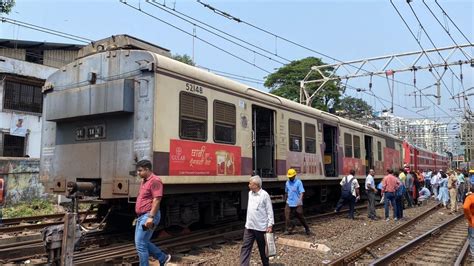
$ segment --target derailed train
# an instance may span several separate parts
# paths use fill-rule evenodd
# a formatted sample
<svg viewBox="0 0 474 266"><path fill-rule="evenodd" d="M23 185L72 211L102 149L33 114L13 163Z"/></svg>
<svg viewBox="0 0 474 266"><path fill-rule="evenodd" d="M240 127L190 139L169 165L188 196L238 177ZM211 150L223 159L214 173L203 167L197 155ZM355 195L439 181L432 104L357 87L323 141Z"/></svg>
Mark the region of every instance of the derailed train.
<svg viewBox="0 0 474 266"><path fill-rule="evenodd" d="M379 176L388 168L400 168L404 159L403 142L393 136L363 125L255 89L186 64L170 59L168 50L125 35L119 35L92 43L81 50L77 60L63 67L48 78L43 89L44 96L41 161L41 178L50 193L66 194L68 183L73 182L87 188L87 195L113 206L122 213L131 213L131 204L137 195L140 181L135 172L135 163L143 158L153 161L154 172L161 177L165 186L163 213L165 226L188 226L194 223L213 223L235 218L246 205L248 177L254 173L263 177L265 189L275 195L282 194L287 168L295 168L305 183L307 196L320 203L337 196L339 179L353 168L361 179L369 168L374 168Z"/></svg>

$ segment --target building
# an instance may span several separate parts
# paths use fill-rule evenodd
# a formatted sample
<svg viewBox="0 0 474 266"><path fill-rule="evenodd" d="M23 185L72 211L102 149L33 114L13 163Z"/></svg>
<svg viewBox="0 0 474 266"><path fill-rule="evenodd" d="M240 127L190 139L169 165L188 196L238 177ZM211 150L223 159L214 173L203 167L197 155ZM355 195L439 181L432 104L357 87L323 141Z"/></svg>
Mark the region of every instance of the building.
<svg viewBox="0 0 474 266"><path fill-rule="evenodd" d="M38 42L0 39L0 157L29 157L40 158L42 106L43 102L42 87L46 78L62 66L72 61L77 57L78 51L83 45Z"/></svg>
<svg viewBox="0 0 474 266"><path fill-rule="evenodd" d="M469 162L471 163L471 167L474 167L474 123L470 121L466 121L461 124L461 132L460 136L461 142L464 146L464 155L465 162Z"/></svg>
<svg viewBox="0 0 474 266"><path fill-rule="evenodd" d="M377 119L376 123L382 131L398 136L400 139L405 140L418 147L437 152L441 154L445 153L445 151L449 150L449 145L448 126L446 123L433 121L428 119L409 119L398 117L388 113L384 113Z"/></svg>

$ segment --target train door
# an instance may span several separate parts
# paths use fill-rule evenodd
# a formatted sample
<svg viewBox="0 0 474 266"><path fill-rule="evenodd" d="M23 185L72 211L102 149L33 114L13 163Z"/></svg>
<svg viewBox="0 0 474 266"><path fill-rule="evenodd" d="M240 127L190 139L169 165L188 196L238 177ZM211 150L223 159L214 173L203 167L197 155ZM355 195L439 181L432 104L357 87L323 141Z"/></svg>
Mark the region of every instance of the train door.
<svg viewBox="0 0 474 266"><path fill-rule="evenodd" d="M365 145L365 156L366 170L366 174L368 174L368 172L370 169L374 169L373 150L373 142L372 144L373 138L370 136L365 135L364 139Z"/></svg>
<svg viewBox="0 0 474 266"><path fill-rule="evenodd" d="M275 154L274 127L275 114L273 110L253 105L252 108L252 122L253 168L253 173L263 177L276 177L275 164Z"/></svg>
<svg viewBox="0 0 474 266"><path fill-rule="evenodd" d="M324 163L325 177L338 177L337 164L337 128L333 126L327 125L323 125L324 147L324 158L323 156Z"/></svg>

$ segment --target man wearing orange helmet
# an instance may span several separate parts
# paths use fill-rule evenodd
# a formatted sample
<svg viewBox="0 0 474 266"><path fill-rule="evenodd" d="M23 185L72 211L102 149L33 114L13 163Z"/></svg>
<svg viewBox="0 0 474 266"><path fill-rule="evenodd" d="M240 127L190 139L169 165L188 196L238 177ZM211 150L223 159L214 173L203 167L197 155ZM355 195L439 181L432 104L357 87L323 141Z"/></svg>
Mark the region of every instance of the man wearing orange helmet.
<svg viewBox="0 0 474 266"><path fill-rule="evenodd" d="M305 191L301 180L296 178L297 173L295 169L290 168L287 174L288 180L285 185L285 199L286 203L285 210L285 230L284 234L290 234L295 225L291 221L291 215L295 214L298 219L305 229L305 233L308 235L312 235L309 227L307 224L303 215L303 196ZM290 229L289 227L290 223L292 225Z"/></svg>

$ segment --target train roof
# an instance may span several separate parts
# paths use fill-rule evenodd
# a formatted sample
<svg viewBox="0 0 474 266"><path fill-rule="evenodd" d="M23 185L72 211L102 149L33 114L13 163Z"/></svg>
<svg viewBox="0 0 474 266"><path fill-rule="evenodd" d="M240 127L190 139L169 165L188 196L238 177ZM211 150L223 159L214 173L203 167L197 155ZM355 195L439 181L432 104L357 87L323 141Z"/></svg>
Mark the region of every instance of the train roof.
<svg viewBox="0 0 474 266"><path fill-rule="evenodd" d="M93 42L88 45L83 47L79 50L77 59L85 57L89 55L101 52L122 49L145 50L164 56L171 57L170 50L162 47L142 40L125 34L119 35L113 35L109 37Z"/></svg>
<svg viewBox="0 0 474 266"><path fill-rule="evenodd" d="M191 66L173 59L166 57L157 54L157 66L164 69L184 75L203 82L211 84L231 90L240 94L246 95L252 98L258 98L266 101L271 104L286 107L286 109L293 110L320 118L335 123L341 123L345 125L361 131L379 135L398 140L395 136L341 117L333 114L310 107L260 90L218 75L197 67Z"/></svg>

